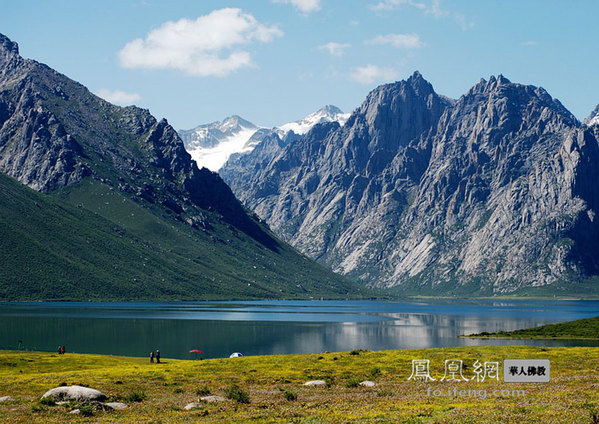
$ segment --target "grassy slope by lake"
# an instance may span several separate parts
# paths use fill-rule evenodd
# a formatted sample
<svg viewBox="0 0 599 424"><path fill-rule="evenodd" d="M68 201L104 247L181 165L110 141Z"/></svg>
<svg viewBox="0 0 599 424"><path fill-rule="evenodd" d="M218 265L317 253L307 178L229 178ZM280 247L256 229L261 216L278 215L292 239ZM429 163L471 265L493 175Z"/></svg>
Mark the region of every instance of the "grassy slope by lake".
<svg viewBox="0 0 599 424"><path fill-rule="evenodd" d="M486 332L462 336L460 337L483 338L504 338L527 339L576 339L599 340L599 317L594 317L561 323L545 325L537 327L510 331L503 331L495 333L490 333Z"/></svg>
<svg viewBox="0 0 599 424"><path fill-rule="evenodd" d="M469 347L437 349L269 356L195 361L164 359L164 364L149 364L147 359L91 355L68 354L61 356L52 353L0 351L0 396L12 396L16 400L0 403L0 421L13 423L106 422L164 423L169 422L285 422L308 423L384 422L427 423L432 422L481 423L515 422L522 423L591 423L593 414L597 420L599 361L599 348L545 348L521 347ZM546 358L551 360L551 383L515 384L494 381L451 383L438 381L443 374L444 359L461 358L468 367L463 374L471 376L473 361L501 361L506 358ZM111 400L122 400L131 406L123 411L95 412L91 418L68 414L70 407L41 405L39 400L44 391L63 383L89 386L105 392ZM249 404L232 401L207 404L196 410L184 411L183 406L198 399L197 391L206 387L212 394L224 396L230 384L236 384L249 395ZM411 359L431 359L431 374L438 380L431 383L407 381L411 371ZM486 390L489 395L486 399L475 397L427 397L428 387L433 389ZM492 390L526 390L524 397L491 396ZM304 381L322 378L330 382L330 387L312 388L303 386ZM350 387L363 380L376 381L376 387ZM296 394L297 400L286 400L285 392ZM145 399L134 403L132 398Z"/></svg>
<svg viewBox="0 0 599 424"><path fill-rule="evenodd" d="M325 297L330 298L358 297L374 293L359 284L334 273L283 244L274 250L265 247L245 234L215 219L210 233L196 230L184 223L163 217L157 212L144 207L98 181L89 179L50 195L38 193L0 172L0 300L177 300L291 298Z"/></svg>

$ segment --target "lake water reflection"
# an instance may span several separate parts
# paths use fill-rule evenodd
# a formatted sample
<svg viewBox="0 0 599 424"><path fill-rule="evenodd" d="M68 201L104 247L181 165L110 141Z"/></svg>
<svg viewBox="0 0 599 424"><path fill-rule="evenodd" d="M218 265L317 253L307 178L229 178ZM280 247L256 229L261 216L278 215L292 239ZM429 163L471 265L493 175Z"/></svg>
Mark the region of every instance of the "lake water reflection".
<svg viewBox="0 0 599 424"><path fill-rule="evenodd" d="M254 301L145 303L137 302L108 303L68 302L44 302L0 303L0 349L14 349L20 346L29 349L53 351L60 345L65 345L70 352L144 356L152 350L160 349L164 357L189 359L193 357L189 350L196 348L204 351L203 358L227 356L236 350L248 355L299 353L313 353L359 349L373 350L478 345L518 344L556 346L599 346L599 341L581 341L493 340L459 339L458 335L486 331L510 330L595 316L599 315L599 301L486 300L436 299L431 300L356 301Z"/></svg>

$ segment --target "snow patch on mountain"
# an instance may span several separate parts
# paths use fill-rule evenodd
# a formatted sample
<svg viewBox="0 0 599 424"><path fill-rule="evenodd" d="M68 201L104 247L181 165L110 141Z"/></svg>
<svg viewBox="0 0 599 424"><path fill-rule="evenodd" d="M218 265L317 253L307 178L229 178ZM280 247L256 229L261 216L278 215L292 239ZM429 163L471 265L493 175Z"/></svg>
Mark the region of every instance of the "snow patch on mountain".
<svg viewBox="0 0 599 424"><path fill-rule="evenodd" d="M588 126L599 125L599 114L598 114L587 121L586 124Z"/></svg>
<svg viewBox="0 0 599 424"><path fill-rule="evenodd" d="M588 126L599 125L599 105L597 105L593 111L582 123Z"/></svg>
<svg viewBox="0 0 599 424"><path fill-rule="evenodd" d="M234 153L249 151L253 148L253 145L247 145L248 141L257 130L261 129L252 123L238 116L234 115L223 120L201 125L190 130L180 130L179 134L182 139L187 150L200 168L205 167L216 172L227 160L230 155Z"/></svg>
<svg viewBox="0 0 599 424"><path fill-rule="evenodd" d="M221 168L230 156L235 153L241 153L251 151L255 145L248 145L248 141L258 129L256 128L244 128L221 140L218 144L213 147L198 147L189 151L192 157L196 162L200 168L205 167L216 172Z"/></svg>
<svg viewBox="0 0 599 424"><path fill-rule="evenodd" d="M300 120L284 124L277 128L281 130L285 133L292 131L297 134L301 135L306 133L315 125L320 123L337 121L342 127L350 116L350 113L344 113L338 108L332 105L328 105Z"/></svg>

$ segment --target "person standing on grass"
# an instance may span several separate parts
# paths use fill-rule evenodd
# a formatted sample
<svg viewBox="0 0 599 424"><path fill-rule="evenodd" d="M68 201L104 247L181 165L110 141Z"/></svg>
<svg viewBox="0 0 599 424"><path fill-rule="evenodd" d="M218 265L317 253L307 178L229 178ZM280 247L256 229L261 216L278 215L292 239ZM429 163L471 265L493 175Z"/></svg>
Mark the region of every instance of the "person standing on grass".
<svg viewBox="0 0 599 424"><path fill-rule="evenodd" d="M150 363L154 363L154 353L152 350L150 353Z"/></svg>
<svg viewBox="0 0 599 424"><path fill-rule="evenodd" d="M156 359L156 363L160 363L160 351L158 350L156 350L156 354L155 355Z"/></svg>

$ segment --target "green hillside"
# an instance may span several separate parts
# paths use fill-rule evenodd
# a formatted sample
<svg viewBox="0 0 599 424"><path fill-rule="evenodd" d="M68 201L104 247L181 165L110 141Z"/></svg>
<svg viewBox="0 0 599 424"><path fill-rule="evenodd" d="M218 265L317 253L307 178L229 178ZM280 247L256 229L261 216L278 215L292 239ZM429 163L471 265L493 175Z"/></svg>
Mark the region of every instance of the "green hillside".
<svg viewBox="0 0 599 424"><path fill-rule="evenodd" d="M130 300L251 298L344 297L366 295L366 290L320 266L283 244L275 248L266 247L241 231L213 217L210 232L203 232L181 222L165 217L133 201L97 180L90 178L50 195L37 193L0 172L0 300Z"/></svg>
<svg viewBox="0 0 599 424"><path fill-rule="evenodd" d="M599 339L599 316L597 317L589 318L561 323L545 325L536 327L511 331L505 331L494 333L488 333L486 332L465 336L475 338L523 338L546 339Z"/></svg>

